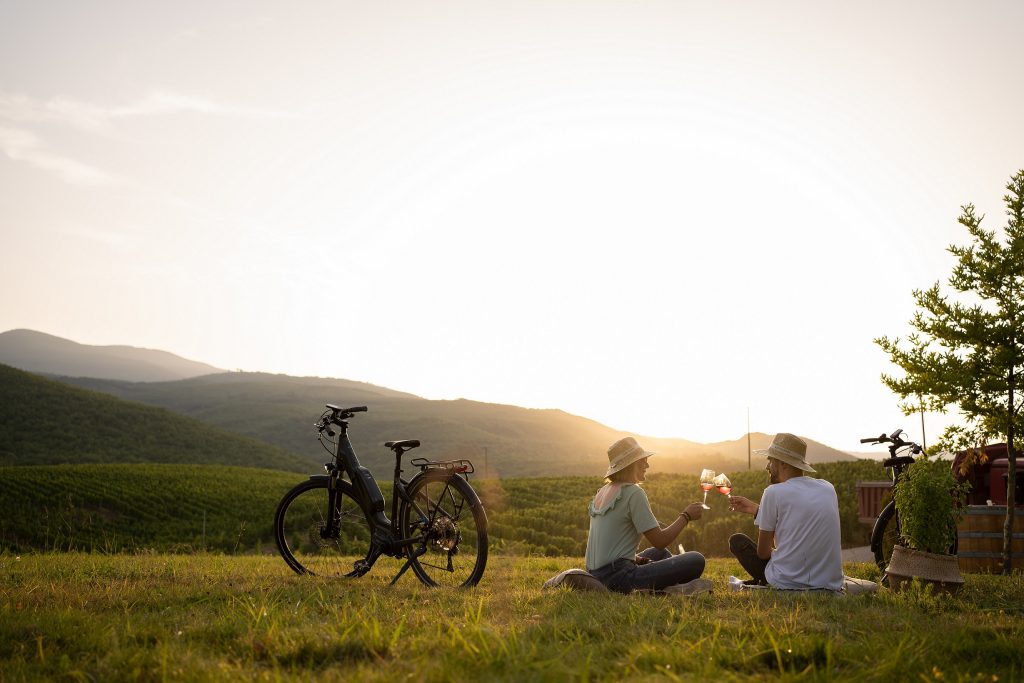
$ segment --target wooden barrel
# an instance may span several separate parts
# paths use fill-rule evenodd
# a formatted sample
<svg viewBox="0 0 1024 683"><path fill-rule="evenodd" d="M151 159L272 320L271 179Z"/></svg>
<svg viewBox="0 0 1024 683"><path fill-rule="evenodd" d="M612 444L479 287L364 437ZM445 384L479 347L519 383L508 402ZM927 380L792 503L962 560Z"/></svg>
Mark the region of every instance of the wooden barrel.
<svg viewBox="0 0 1024 683"><path fill-rule="evenodd" d="M958 526L958 554L961 571L971 573L1002 572L1003 529L1006 512L1006 506L989 506L973 505L966 508L966 513ZM1015 511L1012 546L1013 565L1015 569L1024 568L1024 508L1018 507Z"/></svg>

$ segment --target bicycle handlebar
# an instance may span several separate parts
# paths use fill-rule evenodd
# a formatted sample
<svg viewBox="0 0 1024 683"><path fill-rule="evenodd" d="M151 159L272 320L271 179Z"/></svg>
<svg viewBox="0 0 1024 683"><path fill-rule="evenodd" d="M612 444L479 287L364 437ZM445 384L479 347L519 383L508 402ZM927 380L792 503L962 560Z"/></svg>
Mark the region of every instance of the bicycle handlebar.
<svg viewBox="0 0 1024 683"><path fill-rule="evenodd" d="M367 406L361 406L346 408L341 408L332 404L326 404L326 407L336 414L350 414L358 412L367 412Z"/></svg>
<svg viewBox="0 0 1024 683"><path fill-rule="evenodd" d="M327 432L328 436L333 437L335 432L329 428L330 423L337 424L342 427L346 424L343 420L353 417L354 413L361 412L367 412L367 406L360 406L345 408L341 408L332 404L326 404L327 410L321 415L321 419L313 425L320 433Z"/></svg>
<svg viewBox="0 0 1024 683"><path fill-rule="evenodd" d="M894 458L899 449L910 447L912 453L917 454L922 453L922 448L916 443L904 440L901 436L904 430L898 429L890 435L882 434L877 437L872 437L860 439L860 443L870 443L879 444L886 443L893 444L888 448Z"/></svg>

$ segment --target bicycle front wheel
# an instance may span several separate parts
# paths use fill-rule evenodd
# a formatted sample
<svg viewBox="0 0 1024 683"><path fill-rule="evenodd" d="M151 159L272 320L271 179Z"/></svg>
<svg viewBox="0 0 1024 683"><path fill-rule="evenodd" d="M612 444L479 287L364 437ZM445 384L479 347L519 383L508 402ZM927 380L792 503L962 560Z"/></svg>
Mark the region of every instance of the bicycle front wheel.
<svg viewBox="0 0 1024 683"><path fill-rule="evenodd" d="M418 557L413 557L411 565L414 572L425 585L452 587L477 585L484 572L488 554L487 520L483 506L474 490L464 478L446 471L433 471L429 470L412 479L407 489L414 504L403 503L400 513L400 528L404 538L418 538L408 548L413 555L422 550Z"/></svg>
<svg viewBox="0 0 1024 683"><path fill-rule="evenodd" d="M341 480L337 482L336 499L332 511L327 479L305 481L290 490L280 502L275 515L275 537L280 553L290 567L297 573L331 577L344 576L354 573L356 562L366 560L370 552L371 530L368 518L354 497L354 490L348 482Z"/></svg>
<svg viewBox="0 0 1024 683"><path fill-rule="evenodd" d="M882 510L873 528L870 543L876 563L882 572L885 572L891 558L894 546L898 543L901 532L894 501L890 501Z"/></svg>

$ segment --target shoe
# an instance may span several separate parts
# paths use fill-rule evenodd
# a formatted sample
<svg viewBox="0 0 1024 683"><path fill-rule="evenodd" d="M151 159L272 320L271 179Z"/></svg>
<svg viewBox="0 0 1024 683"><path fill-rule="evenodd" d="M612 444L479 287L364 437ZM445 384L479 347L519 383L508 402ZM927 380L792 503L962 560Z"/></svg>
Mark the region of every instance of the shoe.
<svg viewBox="0 0 1024 683"><path fill-rule="evenodd" d="M690 596L702 593L709 593L713 592L713 585L710 580L702 578L698 578L686 583L668 586L664 588L664 593Z"/></svg>

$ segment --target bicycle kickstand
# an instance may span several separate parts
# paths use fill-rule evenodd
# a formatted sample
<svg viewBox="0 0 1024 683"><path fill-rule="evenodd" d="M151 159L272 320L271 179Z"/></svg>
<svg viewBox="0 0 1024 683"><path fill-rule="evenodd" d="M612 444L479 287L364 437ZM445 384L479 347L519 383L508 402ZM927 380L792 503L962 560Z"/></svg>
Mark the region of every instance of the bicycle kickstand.
<svg viewBox="0 0 1024 683"><path fill-rule="evenodd" d="M399 579L408 569L414 560L425 553L427 549L425 544L421 544L420 546L410 552L409 556L406 562L391 581L389 585L394 585Z"/></svg>

